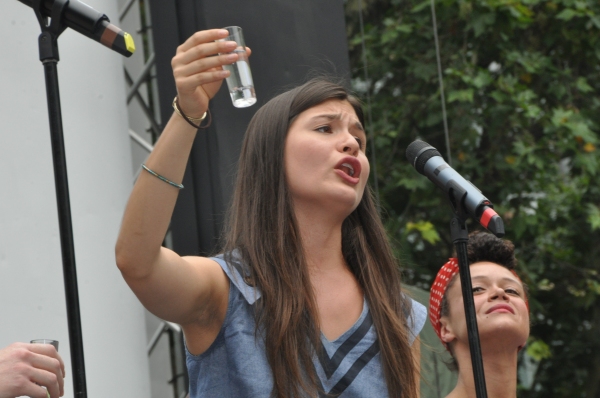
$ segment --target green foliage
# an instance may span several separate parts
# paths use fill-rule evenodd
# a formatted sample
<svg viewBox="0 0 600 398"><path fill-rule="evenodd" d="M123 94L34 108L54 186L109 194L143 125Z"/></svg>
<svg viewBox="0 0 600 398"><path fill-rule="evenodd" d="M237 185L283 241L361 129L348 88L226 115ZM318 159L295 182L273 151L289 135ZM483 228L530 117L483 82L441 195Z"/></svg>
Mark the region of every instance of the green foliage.
<svg viewBox="0 0 600 398"><path fill-rule="evenodd" d="M529 284L533 337L527 354L541 361L531 389L520 391L519 397L600 397L600 183L600 149L600 2L593 0L435 0L448 121L452 166L484 192L505 222L507 237L515 243L522 277ZM428 289L437 270L453 252L448 230L451 212L441 191L412 168L405 159L404 150L416 137L431 143L447 158L430 0L362 0L369 81L365 82L358 14L358 0L347 1L349 41L355 88L364 99L369 92L373 125L370 149L376 153L379 190L387 229L394 240L409 283Z"/></svg>
<svg viewBox="0 0 600 398"><path fill-rule="evenodd" d="M410 222L407 223L406 228L407 232L409 233L413 231L417 231L422 239L431 244L434 244L440 240L439 235L435 229L432 223L428 221L420 221L416 223Z"/></svg>
<svg viewBox="0 0 600 398"><path fill-rule="evenodd" d="M527 344L527 349L526 347L527 354L537 361L540 361L547 358L551 358L551 352L550 348L547 344L540 340L535 340L534 338L530 338Z"/></svg>

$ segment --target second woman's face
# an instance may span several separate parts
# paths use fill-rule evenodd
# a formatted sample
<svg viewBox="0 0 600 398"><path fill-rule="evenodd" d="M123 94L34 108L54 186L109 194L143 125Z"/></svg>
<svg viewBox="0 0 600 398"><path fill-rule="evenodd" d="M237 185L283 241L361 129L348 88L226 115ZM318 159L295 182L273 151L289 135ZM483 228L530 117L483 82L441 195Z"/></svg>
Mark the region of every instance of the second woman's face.
<svg viewBox="0 0 600 398"><path fill-rule="evenodd" d="M287 182L295 204L303 207L312 206L330 208L334 211L349 213L357 207L362 197L370 170L368 161L365 155L366 143L366 134L351 104L347 101L334 99L324 102L301 113L290 126L286 140L284 157Z"/></svg>
<svg viewBox="0 0 600 398"><path fill-rule="evenodd" d="M470 265L474 301L480 337L483 345L487 340L496 345L504 345L511 350L524 345L529 335L529 313L526 303L526 298L523 285L507 268L491 262L481 262ZM442 334L442 338L448 339L447 343L456 340L468 344L465 316L460 279L458 279L446 293L449 306L449 315L441 322L446 325L446 335ZM459 278L459 274L454 277Z"/></svg>

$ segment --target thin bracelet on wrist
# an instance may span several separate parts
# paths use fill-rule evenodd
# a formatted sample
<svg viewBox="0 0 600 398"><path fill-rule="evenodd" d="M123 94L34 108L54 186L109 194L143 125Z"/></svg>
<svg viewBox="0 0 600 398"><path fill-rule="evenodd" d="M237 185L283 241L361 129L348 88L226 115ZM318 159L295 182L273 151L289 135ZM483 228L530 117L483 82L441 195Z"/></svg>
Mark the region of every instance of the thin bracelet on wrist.
<svg viewBox="0 0 600 398"><path fill-rule="evenodd" d="M176 96L173 101L172 105L176 113L180 116L187 122L194 127L198 129L204 129L210 126L211 122L212 122L212 118L208 109L200 118L194 118L186 115L181 109L179 105L178 96ZM201 126L202 121L209 115L209 121L205 126Z"/></svg>

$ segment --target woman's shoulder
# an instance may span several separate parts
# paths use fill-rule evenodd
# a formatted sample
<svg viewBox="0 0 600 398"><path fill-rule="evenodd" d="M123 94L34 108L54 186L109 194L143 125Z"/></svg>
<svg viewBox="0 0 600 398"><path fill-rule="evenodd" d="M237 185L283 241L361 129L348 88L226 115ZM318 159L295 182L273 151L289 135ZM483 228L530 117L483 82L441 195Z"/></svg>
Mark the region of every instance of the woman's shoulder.
<svg viewBox="0 0 600 398"><path fill-rule="evenodd" d="M209 258L219 264L229 279L231 283L235 286L250 305L254 304L261 296L261 292L252 282L250 275L250 267L244 262L239 253L235 251L223 253Z"/></svg>
<svg viewBox="0 0 600 398"><path fill-rule="evenodd" d="M427 317L427 310L425 306L413 298L413 291L410 289L404 289L408 291L403 293L403 312L404 317L407 321L407 325L411 333L409 339L409 343L411 344L424 327Z"/></svg>

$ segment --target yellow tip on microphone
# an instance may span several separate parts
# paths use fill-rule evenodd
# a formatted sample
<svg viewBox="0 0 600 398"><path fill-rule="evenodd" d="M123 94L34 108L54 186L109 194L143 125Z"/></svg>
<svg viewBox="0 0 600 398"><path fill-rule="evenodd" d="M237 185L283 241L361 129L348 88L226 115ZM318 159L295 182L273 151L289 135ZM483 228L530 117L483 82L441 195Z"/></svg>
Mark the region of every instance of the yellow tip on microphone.
<svg viewBox="0 0 600 398"><path fill-rule="evenodd" d="M129 33L125 32L124 33L125 45L128 51L132 54L135 52L135 45L134 41L132 37Z"/></svg>
<svg viewBox="0 0 600 398"><path fill-rule="evenodd" d="M114 25L109 23L106 21L102 21L101 29L102 31L100 38L100 42L104 45L127 57L131 56L135 50L134 40L130 34L123 31Z"/></svg>

